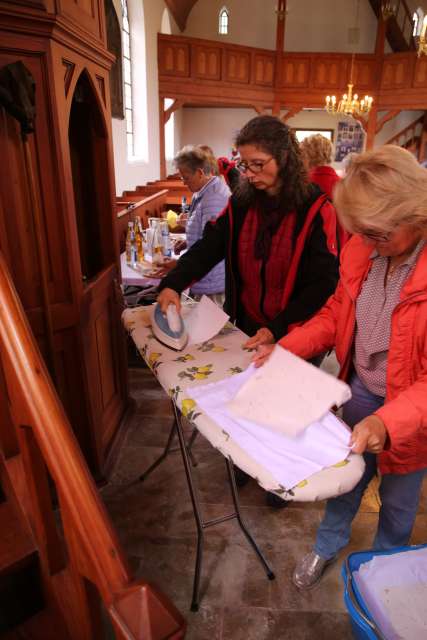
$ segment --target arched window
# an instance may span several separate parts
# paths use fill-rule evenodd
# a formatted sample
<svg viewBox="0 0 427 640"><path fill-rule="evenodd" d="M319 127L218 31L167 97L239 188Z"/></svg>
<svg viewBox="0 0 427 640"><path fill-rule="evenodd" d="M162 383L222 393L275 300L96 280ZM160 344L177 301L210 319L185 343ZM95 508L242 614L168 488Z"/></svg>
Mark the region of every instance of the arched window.
<svg viewBox="0 0 427 640"><path fill-rule="evenodd" d="M229 32L229 13L228 8L224 7L220 10L219 14L219 18L218 33L221 35L227 35Z"/></svg>
<svg viewBox="0 0 427 640"><path fill-rule="evenodd" d="M420 35L424 17L424 13L422 9L418 8L413 14L412 18L413 20L413 32L412 34L414 37Z"/></svg>
<svg viewBox="0 0 427 640"><path fill-rule="evenodd" d="M132 84L131 46L130 41L130 30L127 3L127 0L121 0L122 12L122 25L123 47L123 59L124 81L125 111L127 146L128 156L134 156L134 142L133 119Z"/></svg>
<svg viewBox="0 0 427 640"><path fill-rule="evenodd" d="M110 90L111 110L112 118L124 119L123 90L123 76L122 53L122 45L121 28L113 2L113 0L104 0L105 13L106 19L107 43L108 50L114 54L116 58L110 70Z"/></svg>

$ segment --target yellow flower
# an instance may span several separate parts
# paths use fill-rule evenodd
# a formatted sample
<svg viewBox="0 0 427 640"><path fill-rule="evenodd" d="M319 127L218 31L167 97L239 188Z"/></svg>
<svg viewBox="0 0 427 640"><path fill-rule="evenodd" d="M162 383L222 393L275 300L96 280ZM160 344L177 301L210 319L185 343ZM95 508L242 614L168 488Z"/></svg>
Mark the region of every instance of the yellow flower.
<svg viewBox="0 0 427 640"><path fill-rule="evenodd" d="M153 352L152 352L149 357L149 365L152 366L158 359L161 355L161 353Z"/></svg>
<svg viewBox="0 0 427 640"><path fill-rule="evenodd" d="M195 373L194 376L195 379L200 380L208 378L206 373Z"/></svg>
<svg viewBox="0 0 427 640"><path fill-rule="evenodd" d="M225 348L220 346L215 346L212 348L212 352L224 352L225 350Z"/></svg>
<svg viewBox="0 0 427 640"><path fill-rule="evenodd" d="M186 354L184 357L185 360L188 361L196 359L190 354Z"/></svg>
<svg viewBox="0 0 427 640"><path fill-rule="evenodd" d="M194 400L189 398L185 398L182 402L182 407L181 411L183 416L187 417L190 412L192 411L196 404Z"/></svg>
<svg viewBox="0 0 427 640"><path fill-rule="evenodd" d="M333 465L334 468L338 468L346 466L348 463L349 465L349 461L346 459Z"/></svg>
<svg viewBox="0 0 427 640"><path fill-rule="evenodd" d="M308 483L308 481L306 480L304 480L302 481L296 485L296 487L301 489L301 488L305 487Z"/></svg>
<svg viewBox="0 0 427 640"><path fill-rule="evenodd" d="M207 366L198 367L197 369L198 373L209 373L212 367L212 365L205 365Z"/></svg>

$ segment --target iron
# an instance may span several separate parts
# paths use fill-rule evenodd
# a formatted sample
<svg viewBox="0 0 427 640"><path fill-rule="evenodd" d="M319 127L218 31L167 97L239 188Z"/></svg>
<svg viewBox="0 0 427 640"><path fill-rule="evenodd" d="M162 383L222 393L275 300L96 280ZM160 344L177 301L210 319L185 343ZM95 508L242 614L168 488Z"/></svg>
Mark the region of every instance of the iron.
<svg viewBox="0 0 427 640"><path fill-rule="evenodd" d="M154 336L163 344L168 347L178 351L183 350L188 341L188 335L181 316L178 312L175 305L169 305L167 309L166 316L161 310L157 302L153 308L152 319L152 328Z"/></svg>

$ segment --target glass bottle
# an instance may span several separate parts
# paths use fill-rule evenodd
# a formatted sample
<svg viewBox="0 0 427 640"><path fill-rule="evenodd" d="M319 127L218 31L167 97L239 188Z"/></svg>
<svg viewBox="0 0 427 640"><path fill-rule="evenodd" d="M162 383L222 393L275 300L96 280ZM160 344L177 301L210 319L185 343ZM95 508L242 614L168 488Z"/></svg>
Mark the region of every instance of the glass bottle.
<svg viewBox="0 0 427 640"><path fill-rule="evenodd" d="M140 265L144 260L143 240L142 227L141 222L139 216L135 216L134 229L136 249L136 260Z"/></svg>

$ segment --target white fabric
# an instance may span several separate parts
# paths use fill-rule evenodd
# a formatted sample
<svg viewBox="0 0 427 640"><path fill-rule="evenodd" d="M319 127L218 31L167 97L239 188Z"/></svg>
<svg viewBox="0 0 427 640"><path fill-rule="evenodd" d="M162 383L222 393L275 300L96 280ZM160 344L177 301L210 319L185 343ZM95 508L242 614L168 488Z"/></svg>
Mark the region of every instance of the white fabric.
<svg viewBox="0 0 427 640"><path fill-rule="evenodd" d="M221 308L205 295L203 295L199 303L191 308L190 312L183 315L184 324L189 338L188 345L200 344L208 341L219 333L229 319L229 317Z"/></svg>
<svg viewBox="0 0 427 640"><path fill-rule="evenodd" d="M267 469L282 487L292 487L325 467L336 464L347 457L350 450L349 446L350 430L335 416L329 412L318 422L313 423L297 437L289 437L269 430L252 421L234 417L228 409L229 402L247 381L252 378L257 371L252 364L247 370L230 378L200 387L187 387L186 393L195 400L200 408L213 420L244 450L261 465Z"/></svg>
<svg viewBox="0 0 427 640"><path fill-rule="evenodd" d="M353 573L353 577L371 617L388 640L412 640L427 638L427 548L387 555L378 555L360 566L359 570Z"/></svg>
<svg viewBox="0 0 427 640"><path fill-rule="evenodd" d="M352 396L348 385L277 345L267 362L252 375L248 379L228 405L229 409L233 416L251 420L284 435L295 437L311 424L321 418L335 405L340 406Z"/></svg>

